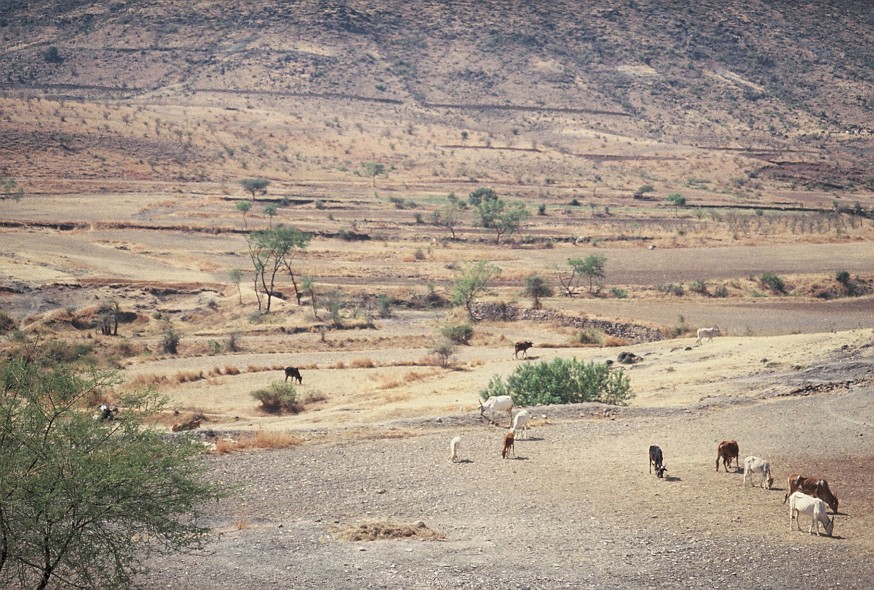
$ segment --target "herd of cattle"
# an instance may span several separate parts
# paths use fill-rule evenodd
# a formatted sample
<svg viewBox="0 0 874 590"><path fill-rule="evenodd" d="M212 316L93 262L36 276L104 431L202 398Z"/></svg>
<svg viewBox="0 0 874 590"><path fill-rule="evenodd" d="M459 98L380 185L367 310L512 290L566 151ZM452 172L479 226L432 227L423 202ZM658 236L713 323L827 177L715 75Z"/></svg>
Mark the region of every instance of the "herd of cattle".
<svg viewBox="0 0 874 590"><path fill-rule="evenodd" d="M783 503L789 502L790 531L794 520L796 529L801 531L799 518L802 513L812 519L808 533L820 535L820 524L828 536L832 536L839 503L837 496L831 491L825 479L792 474L788 479L788 490L783 499ZM514 404L511 395L491 396L484 402L480 401L480 415L494 424L494 418L506 412L511 425L503 436L501 448L502 459L514 454L514 445L517 434L527 437L529 413L524 407L513 414ZM770 462L756 456L745 457L743 485L756 485L754 477L761 477L759 484L763 489L770 489L773 483ZM717 446L716 471L719 471L720 461L727 473L733 464L735 471L740 471L738 442L734 440L724 440ZM667 469L662 448L653 444L649 449L649 473L655 472L658 478L663 478ZM461 436L455 436L450 443L450 458L453 463L461 461ZM832 517L828 513L827 508L832 509Z"/></svg>

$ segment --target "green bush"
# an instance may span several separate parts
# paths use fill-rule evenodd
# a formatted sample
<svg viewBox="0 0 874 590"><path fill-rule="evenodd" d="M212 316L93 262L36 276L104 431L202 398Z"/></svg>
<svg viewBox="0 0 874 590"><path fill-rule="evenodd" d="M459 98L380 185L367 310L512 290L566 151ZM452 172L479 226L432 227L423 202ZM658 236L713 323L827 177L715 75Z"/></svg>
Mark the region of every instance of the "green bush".
<svg viewBox="0 0 874 590"><path fill-rule="evenodd" d="M473 327L469 324L464 324L444 326L441 331L442 335L451 341L457 344L468 344L474 333Z"/></svg>
<svg viewBox="0 0 874 590"><path fill-rule="evenodd" d="M610 291L613 296L618 299L623 299L628 298L628 292L624 289L616 287L612 287Z"/></svg>
<svg viewBox="0 0 874 590"><path fill-rule="evenodd" d="M768 288L772 293L779 294L785 293L785 286L784 282L780 277L773 273L763 273L759 280L762 286Z"/></svg>
<svg viewBox="0 0 874 590"><path fill-rule="evenodd" d="M621 368L611 370L608 365L569 359L556 358L549 362L542 362L535 364L527 363L519 367L505 381L499 376L493 376L488 385L479 395L484 399L497 395L511 395L517 406L575 403L590 401L624 405L633 396L629 379Z"/></svg>
<svg viewBox="0 0 874 590"><path fill-rule="evenodd" d="M579 332L576 337L576 341L580 344L587 345L595 345L600 346L603 342L602 336L597 331L590 329L584 329Z"/></svg>
<svg viewBox="0 0 874 590"><path fill-rule="evenodd" d="M268 413L277 414L287 411L293 413L299 413L303 409L302 405L298 403L296 390L293 384L280 382L272 382L268 388L255 391L250 395L262 404L262 409Z"/></svg>

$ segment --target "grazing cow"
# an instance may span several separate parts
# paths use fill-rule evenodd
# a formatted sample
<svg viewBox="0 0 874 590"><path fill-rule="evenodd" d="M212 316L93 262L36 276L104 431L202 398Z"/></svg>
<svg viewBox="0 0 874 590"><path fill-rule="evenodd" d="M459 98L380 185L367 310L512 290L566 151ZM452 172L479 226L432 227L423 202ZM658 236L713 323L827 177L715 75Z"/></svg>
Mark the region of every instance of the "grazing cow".
<svg viewBox="0 0 874 590"><path fill-rule="evenodd" d="M294 367L286 367L284 371L285 371L285 381L287 382L290 377L297 380L298 384L302 384L302 376L299 369Z"/></svg>
<svg viewBox="0 0 874 590"><path fill-rule="evenodd" d="M503 440L502 453L502 458L506 458L512 452L515 457L514 446L514 442L515 438L513 430L509 430L504 436Z"/></svg>
<svg viewBox="0 0 874 590"><path fill-rule="evenodd" d="M512 427L514 434L520 431L522 435L520 438L528 438L528 427L529 413L527 409L520 409L513 418Z"/></svg>
<svg viewBox="0 0 874 590"><path fill-rule="evenodd" d="M734 440L724 440L718 444L718 455L716 461L716 472L718 469L720 460L722 460L725 471L728 472L732 459L734 459L736 463L736 469L739 469L739 452L738 443Z"/></svg>
<svg viewBox="0 0 874 590"><path fill-rule="evenodd" d="M813 534L815 526L817 536L820 536L820 523L824 526L825 531L828 536L832 536L834 524L834 517L830 518L828 516L825 502L821 499L810 496L796 491L789 496L789 500L790 530L792 530L792 520L795 519L796 526L796 530L801 530L799 519L800 514L804 513L812 517L811 525L809 529L809 534Z"/></svg>
<svg viewBox="0 0 874 590"><path fill-rule="evenodd" d="M655 468L657 477L662 478L666 470L666 466L663 462L663 453L659 446L651 445L649 448L649 472L652 473L653 465Z"/></svg>
<svg viewBox="0 0 874 590"><path fill-rule="evenodd" d="M743 484L746 488L748 477L752 485L752 475L755 473L762 474L761 487L765 489L770 489L774 479L771 475L770 463L765 460L755 456L749 456L745 458L745 467Z"/></svg>
<svg viewBox="0 0 874 590"><path fill-rule="evenodd" d="M527 358L527 350L533 346L532 341L522 341L514 343L514 357L518 359L518 353L523 352L524 357Z"/></svg>
<svg viewBox="0 0 874 590"><path fill-rule="evenodd" d="M509 422L508 427L512 427L512 411L514 407L514 404L511 396L507 395L501 396L493 396L488 398L484 404L481 400L480 403L480 410L482 418L487 416L485 414L487 411L492 418L497 412L507 412L508 414ZM494 420L487 418L491 422L494 424Z"/></svg>
<svg viewBox="0 0 874 590"><path fill-rule="evenodd" d="M788 491L784 497L783 504L795 491L800 491L808 495L821 499L826 502L835 514L838 512L839 501L837 496L832 493L826 480L814 477L804 477L798 474L791 474L788 479Z"/></svg>
<svg viewBox="0 0 874 590"><path fill-rule="evenodd" d="M455 463L460 461L460 448L461 436L455 436L450 443L450 450L451 454L450 456L451 462Z"/></svg>
<svg viewBox="0 0 874 590"><path fill-rule="evenodd" d="M706 338L711 342L714 336L720 336L721 332L718 326L715 326L710 328L701 328L697 330L697 337L696 344L703 344L702 338Z"/></svg>

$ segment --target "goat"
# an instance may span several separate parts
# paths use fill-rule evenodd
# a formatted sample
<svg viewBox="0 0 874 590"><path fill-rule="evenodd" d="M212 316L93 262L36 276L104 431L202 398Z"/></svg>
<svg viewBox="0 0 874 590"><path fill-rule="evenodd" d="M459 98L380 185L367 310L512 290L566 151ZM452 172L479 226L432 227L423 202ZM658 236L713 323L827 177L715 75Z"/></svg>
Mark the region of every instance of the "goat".
<svg viewBox="0 0 874 590"><path fill-rule="evenodd" d="M299 385L302 384L302 376L299 369L294 367L287 367L284 369L285 373L285 381L287 382L290 377L297 381Z"/></svg>
<svg viewBox="0 0 874 590"><path fill-rule="evenodd" d="M521 430L523 436L519 438L528 438L528 428L529 412L525 409L520 409L513 418L512 427L514 434Z"/></svg>
<svg viewBox="0 0 874 590"><path fill-rule="evenodd" d="M800 491L810 496L821 499L826 502L836 515L838 511L839 501L837 496L832 493L826 480L814 477L804 477L798 474L793 474L788 477L788 490L782 502L785 504L790 495L798 491Z"/></svg>
<svg viewBox="0 0 874 590"><path fill-rule="evenodd" d="M450 443L450 458L451 462L455 463L460 461L460 448L461 436L455 436Z"/></svg>
<svg viewBox="0 0 874 590"><path fill-rule="evenodd" d="M518 353L523 352L525 358L527 358L527 350L533 346L533 343L530 341L519 341L514 344L514 357L518 359Z"/></svg>
<svg viewBox="0 0 874 590"><path fill-rule="evenodd" d="M502 453L502 458L505 459L511 451L515 457L514 446L514 442L515 438L513 430L509 430L504 436L503 440Z"/></svg>
<svg viewBox="0 0 874 590"><path fill-rule="evenodd" d="M834 524L834 516L830 519L828 516L825 502L821 499L810 496L796 491L789 496L789 502L790 530L792 530L792 520L795 519L796 526L796 530L801 530L800 526L799 517L802 512L812 517L811 525L809 529L809 534L813 534L814 526L818 537L821 523L824 527L825 531L828 536L832 536Z"/></svg>
<svg viewBox="0 0 874 590"><path fill-rule="evenodd" d="M653 466L655 466L656 474L658 478L662 478L666 470L666 466L663 462L663 453L659 446L651 445L649 448L649 472L652 473Z"/></svg>
<svg viewBox="0 0 874 590"><path fill-rule="evenodd" d="M734 440L724 440L718 444L718 455L716 461L716 470L718 473L720 458L727 473L733 458L736 463L736 469L739 469L739 451L737 442Z"/></svg>
<svg viewBox="0 0 874 590"><path fill-rule="evenodd" d="M765 489L770 489L774 479L771 475L770 463L765 460L755 456L749 456L745 458L745 464L743 484L746 488L748 477L752 485L752 475L755 473L761 474L762 478L760 486Z"/></svg>
<svg viewBox="0 0 874 590"><path fill-rule="evenodd" d="M118 407L104 403L99 406L100 414L94 418L100 421L113 421L118 411Z"/></svg>
<svg viewBox="0 0 874 590"><path fill-rule="evenodd" d="M481 400L480 403L480 411L482 417L486 417L484 413L488 412L490 416L494 416L495 413L507 411L510 421L510 425L512 425L512 411L514 407L514 403L511 396L507 395L503 395L501 396L493 396L488 398L484 404ZM494 425L494 421L490 418L488 418Z"/></svg>
<svg viewBox="0 0 874 590"><path fill-rule="evenodd" d="M702 339L706 338L711 342L714 336L720 336L721 332L718 326L715 326L710 328L699 328L697 331L697 335L696 344L703 344Z"/></svg>

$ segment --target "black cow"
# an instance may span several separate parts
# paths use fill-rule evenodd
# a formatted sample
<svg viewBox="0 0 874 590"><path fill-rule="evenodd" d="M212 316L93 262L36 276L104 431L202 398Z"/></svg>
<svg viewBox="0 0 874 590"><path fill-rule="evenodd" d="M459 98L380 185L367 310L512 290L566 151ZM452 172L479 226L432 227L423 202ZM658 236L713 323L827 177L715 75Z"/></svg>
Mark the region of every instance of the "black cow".
<svg viewBox="0 0 874 590"><path fill-rule="evenodd" d="M297 380L298 384L302 384L302 376L299 369L294 367L285 367L285 381L287 382L290 377Z"/></svg>
<svg viewBox="0 0 874 590"><path fill-rule="evenodd" d="M649 472L652 473L652 467L655 466L657 477L662 478L666 470L666 466L663 462L663 454L661 448L652 444L649 448Z"/></svg>
<svg viewBox="0 0 874 590"><path fill-rule="evenodd" d="M515 343L514 348L515 349L514 353L514 357L518 359L518 353L522 351L524 355L527 359L527 350L533 346L533 343L530 341L521 341Z"/></svg>

